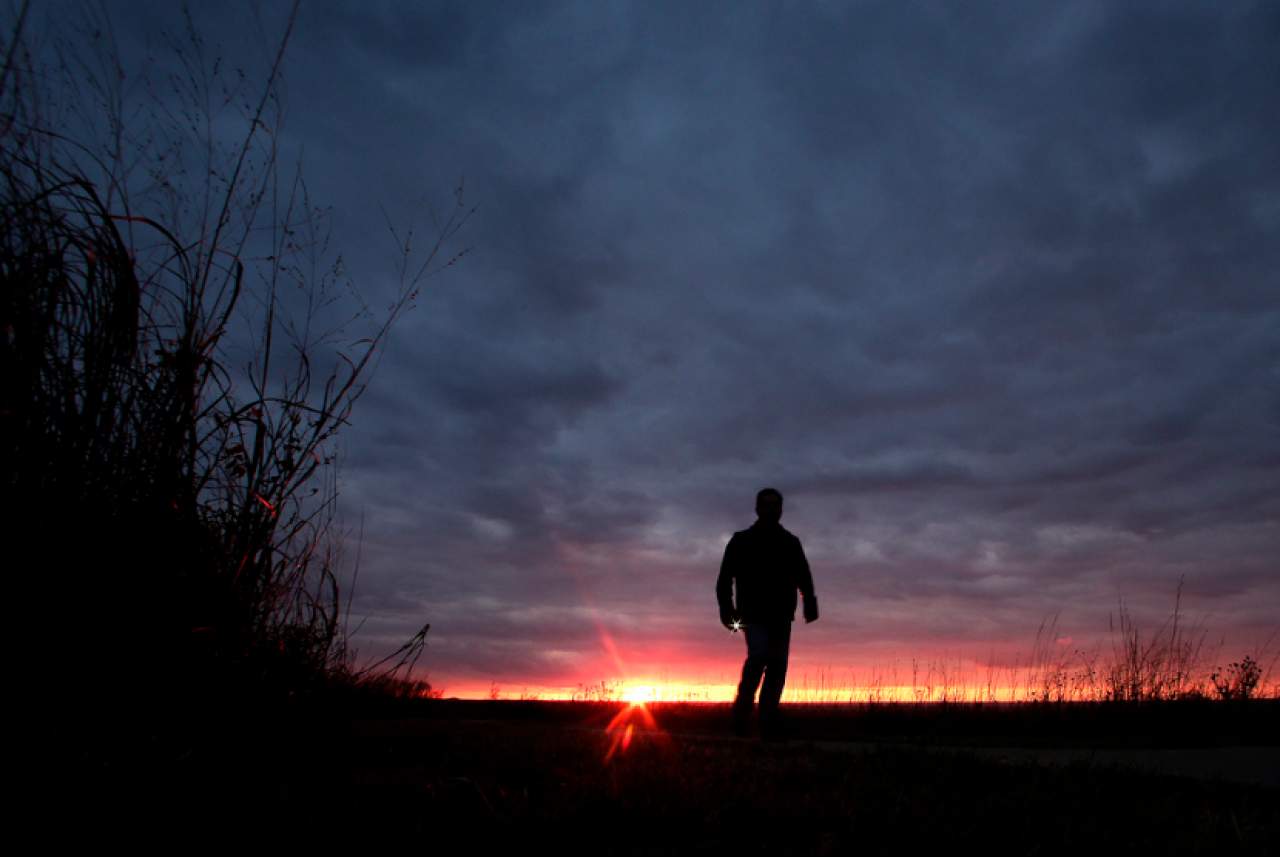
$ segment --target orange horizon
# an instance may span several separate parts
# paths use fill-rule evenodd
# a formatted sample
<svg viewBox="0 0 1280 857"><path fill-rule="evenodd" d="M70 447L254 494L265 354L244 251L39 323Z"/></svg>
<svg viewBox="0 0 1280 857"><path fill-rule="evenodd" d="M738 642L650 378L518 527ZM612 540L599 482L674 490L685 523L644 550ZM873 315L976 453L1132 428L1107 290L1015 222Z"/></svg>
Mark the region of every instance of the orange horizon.
<svg viewBox="0 0 1280 857"><path fill-rule="evenodd" d="M1024 668L1016 679L989 683L985 676L951 677L945 682L836 684L824 680L810 681L806 675L786 686L781 701L789 704L990 702L1030 702L1042 699L1070 702L1098 701L1105 698L1105 681L1089 685L1057 685L1044 680L1045 672ZM558 684L491 681L487 683L467 682L443 683L432 689L442 697L472 700L602 701L611 702L654 703L704 702L725 703L734 700L737 682L671 681L640 677L623 680L601 680L590 683ZM1269 676L1260 681L1253 695L1260 698L1280 698L1280 684ZM1187 687L1198 687L1211 698L1217 697L1206 676L1201 682L1188 682ZM1010 670L1001 670L1006 677Z"/></svg>
<svg viewBox="0 0 1280 857"><path fill-rule="evenodd" d="M624 683L598 682L588 685L535 685L494 683L498 687L475 684L439 687L442 697L472 700L605 701L649 704L695 702L721 703L732 702L736 693L736 684L662 683L637 681ZM932 698L918 688L902 685L898 686L832 687L819 690L789 687L784 690L783 702L793 704L844 702L948 701L956 698L935 688ZM995 701L1013 701L1020 689L1012 687L992 689Z"/></svg>
<svg viewBox="0 0 1280 857"><path fill-rule="evenodd" d="M1059 627L1056 615L1042 622L1029 650L1008 640L943 648L923 657L899 646L865 646L860 656L819 644L791 661L782 698L783 703L1098 701L1110 698L1170 698L1198 693L1213 699L1220 695L1214 681L1224 681L1237 689L1242 660L1253 663L1254 696L1280 698L1280 660L1275 632L1246 644L1225 639L1206 645L1207 631L1179 621L1176 605L1171 627L1141 636L1122 607L1120 639L1068 633ZM528 676L421 670L419 676L433 685L430 695L464 699L666 702L729 702L735 698L743 654L740 645L724 645L724 652L711 655L698 640L680 639L660 642L609 629L595 619L599 647L594 653L554 651L564 659L564 672Z"/></svg>

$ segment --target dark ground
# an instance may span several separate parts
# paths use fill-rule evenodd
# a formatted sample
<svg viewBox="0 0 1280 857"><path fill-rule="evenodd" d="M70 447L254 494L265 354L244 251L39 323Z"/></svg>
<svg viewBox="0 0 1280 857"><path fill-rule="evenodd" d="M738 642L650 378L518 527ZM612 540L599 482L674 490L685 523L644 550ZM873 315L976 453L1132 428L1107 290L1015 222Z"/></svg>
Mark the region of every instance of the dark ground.
<svg viewBox="0 0 1280 857"><path fill-rule="evenodd" d="M786 854L891 853L947 847L1024 854L1141 849L1164 853L1279 853L1280 789L1274 781L1280 702L1130 705L901 705L790 707L790 740L776 744L729 736L726 705L650 705L658 728L646 728L638 710L628 710L635 731L628 746L606 759L616 739L604 728L625 704L424 700L412 702L347 704L340 709L246 713L237 726L193 736L155 736L126 755L86 759L69 797L97 798L100 829L113 837L158 839L182 847L223 839L358 846L450 843L480 853L539 845L597 854L755 853ZM1216 759L1223 764L1176 777L1116 761L1123 756Z"/></svg>

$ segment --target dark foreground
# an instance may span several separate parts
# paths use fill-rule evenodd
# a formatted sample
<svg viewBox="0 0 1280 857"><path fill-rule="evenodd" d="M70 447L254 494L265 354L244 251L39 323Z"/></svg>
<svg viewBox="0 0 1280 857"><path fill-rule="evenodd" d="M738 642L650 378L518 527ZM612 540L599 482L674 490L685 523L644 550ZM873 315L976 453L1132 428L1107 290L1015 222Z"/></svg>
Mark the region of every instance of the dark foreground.
<svg viewBox="0 0 1280 857"><path fill-rule="evenodd" d="M624 716L634 727L627 747L606 725L624 706L613 704L431 702L373 706L276 722L253 735L230 730L221 744L208 735L159 767L161 751L148 764L95 763L72 794L101 797L96 829L110 842L158 838L177 846L229 839L302 844L403 845L487 853L545 845L564 851L608 854L747 853L790 854L897 853L943 847L975 847L1000 853L1037 854L1141 848L1159 853L1276 853L1280 846L1280 789L1251 773L1242 779L1146 773L1085 756L1055 757L1049 748L1175 749L1212 756L1219 752L1275 754L1274 702L1239 709L1161 710L1005 707L793 709L791 741L767 744L726 734L724 706L651 706L656 729L634 708ZM1023 756L992 751L997 746L1030 748ZM1199 722L1199 736L1173 725Z"/></svg>

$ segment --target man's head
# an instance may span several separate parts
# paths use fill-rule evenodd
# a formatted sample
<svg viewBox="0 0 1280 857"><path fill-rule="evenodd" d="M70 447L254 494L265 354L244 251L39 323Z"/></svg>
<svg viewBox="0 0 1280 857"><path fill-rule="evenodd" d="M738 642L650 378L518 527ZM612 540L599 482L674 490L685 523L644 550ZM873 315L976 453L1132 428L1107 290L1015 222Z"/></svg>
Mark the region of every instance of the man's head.
<svg viewBox="0 0 1280 857"><path fill-rule="evenodd" d="M756 511L759 521L766 523L777 523L781 518L783 501L782 494L775 488L765 488L758 492L756 500Z"/></svg>

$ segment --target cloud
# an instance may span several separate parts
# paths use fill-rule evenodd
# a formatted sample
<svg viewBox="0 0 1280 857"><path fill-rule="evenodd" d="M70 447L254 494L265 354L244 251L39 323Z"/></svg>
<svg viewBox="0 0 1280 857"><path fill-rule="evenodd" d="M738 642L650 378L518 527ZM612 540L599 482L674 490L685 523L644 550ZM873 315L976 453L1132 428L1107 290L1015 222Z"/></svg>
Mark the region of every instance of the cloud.
<svg viewBox="0 0 1280 857"><path fill-rule="evenodd" d="M582 609L604 602L619 630L673 615L688 634L715 616L709 595L724 537L750 523L753 492L774 483L788 496L784 522L804 538L824 601L823 645L1008 641L1065 604L1081 625L1104 616L1118 590L1164 603L1181 574L1228 628L1258 628L1278 549L1280 294L1276 292L1280 116L1272 107L1277 9L1268 5L1074 3L1052 11L983 4L925 9L876 3L784 13L705 4L674 10L650 4L483 5L411 10L365 3L304 10L289 63L287 140L304 148L314 193L335 205L335 236L367 298L391 294L396 278L379 204L400 224L417 215L420 242L432 237L421 194L443 206L460 175L479 210L458 240L475 251L430 283L395 332L345 437L344 508L365 511L367 549L357 605L430 617L442 641L434 671L553 673L590 662L600 646ZM243 52L232 17L202 18L231 55ZM151 26L151 14L121 12L121 27L136 35Z"/></svg>

